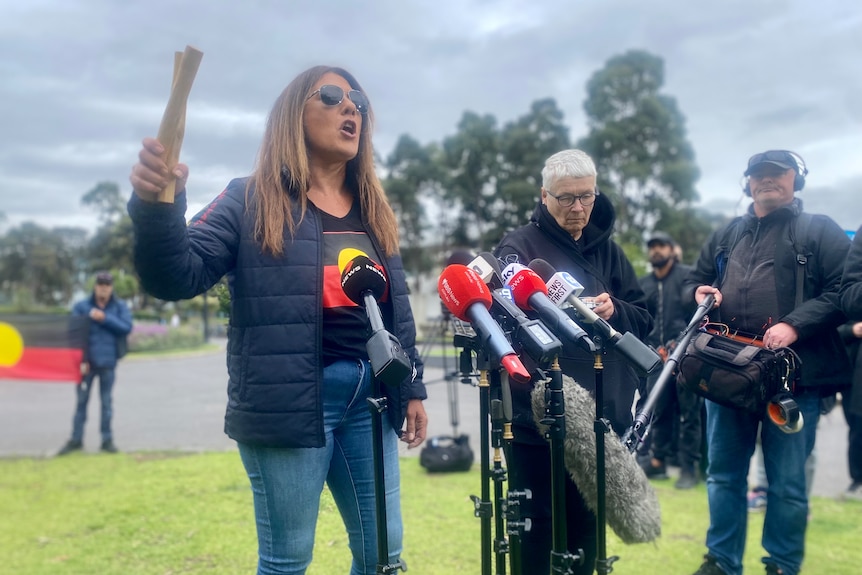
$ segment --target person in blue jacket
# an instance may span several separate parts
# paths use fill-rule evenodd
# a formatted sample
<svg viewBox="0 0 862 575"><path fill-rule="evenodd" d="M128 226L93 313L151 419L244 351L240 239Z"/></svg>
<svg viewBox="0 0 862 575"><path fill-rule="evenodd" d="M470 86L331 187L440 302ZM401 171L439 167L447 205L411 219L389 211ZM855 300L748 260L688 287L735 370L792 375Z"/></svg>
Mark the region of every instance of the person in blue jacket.
<svg viewBox="0 0 862 575"><path fill-rule="evenodd" d="M368 98L352 74L341 68L317 66L300 73L284 90L271 108L255 168L250 176L235 180L186 225L188 167L180 163L170 172L165 160L165 146L153 138L146 138L130 177L134 192L128 206L135 233L135 263L143 287L154 296L167 300L188 299L207 290L227 274L231 293L227 354L228 387L225 431L236 443L252 487L258 538L258 574L304 574L311 561L321 492L327 483L344 521L352 555L351 575L374 574L378 563L373 455L372 417L366 399L372 394L372 373L366 346L369 333L366 312L347 297L341 287L340 272L359 253L380 264L387 280L387 290L379 303L386 329L397 337L415 368L399 385L386 385L389 407L385 413L383 446L389 564L400 562L402 535L397 438L413 448L425 440L427 420L422 402L427 396L422 380L422 365L415 348L415 329L398 243L397 221L375 172L371 138L373 113ZM177 195L174 203L156 202L156 196L175 177Z"/></svg>
<svg viewBox="0 0 862 575"><path fill-rule="evenodd" d="M132 317L127 305L113 294L113 275L108 272L100 272L96 275L93 291L90 297L76 303L72 311L73 315L89 317L88 343L85 355L86 371L81 381L76 387L77 404L73 420L73 428L71 437L57 455L64 455L82 449L88 402L94 381L98 376L101 410L100 430L102 439L101 446L102 452L115 453L117 449L114 443L111 424L113 415L112 394L115 381L115 369L118 361L125 352L125 340L132 328Z"/></svg>

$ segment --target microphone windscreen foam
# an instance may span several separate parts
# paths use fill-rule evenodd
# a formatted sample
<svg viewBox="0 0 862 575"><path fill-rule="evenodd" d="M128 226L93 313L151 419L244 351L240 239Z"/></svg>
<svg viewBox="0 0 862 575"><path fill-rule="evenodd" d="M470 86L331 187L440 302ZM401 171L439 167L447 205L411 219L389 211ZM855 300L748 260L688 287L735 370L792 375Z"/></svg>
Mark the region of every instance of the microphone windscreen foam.
<svg viewBox="0 0 862 575"><path fill-rule="evenodd" d="M366 256L359 255L352 259L344 268L341 275L341 281L342 289L350 300L359 305L364 305L362 294L370 290L375 300L380 301L386 291L387 283L384 271L381 266Z"/></svg>
<svg viewBox="0 0 862 575"><path fill-rule="evenodd" d="M544 282L548 282L557 271L547 261L538 258L531 261L528 266L528 267L541 277Z"/></svg>
<svg viewBox="0 0 862 575"><path fill-rule="evenodd" d="M487 309L492 305L492 297L489 290L478 274L462 264L452 264L444 269L438 280L438 293L445 306L454 316L463 321L470 321L466 314L467 309L474 303L480 303Z"/></svg>
<svg viewBox="0 0 862 575"><path fill-rule="evenodd" d="M513 298L518 307L525 309L532 309L529 303L530 297L536 293L541 293L547 295L547 288L544 282L536 273L529 269L522 269L513 276L509 281L507 285L511 289Z"/></svg>
<svg viewBox="0 0 862 575"><path fill-rule="evenodd" d="M612 430L604 437L605 451L605 506L607 523L622 541L627 544L653 541L661 535L661 513L657 494L634 457ZM562 375L562 383L565 413L564 465L589 508L595 513L598 507L597 457L595 427L595 402L589 392L568 376ZM544 422L546 381L539 381L531 393L533 417L539 430L547 435L549 428Z"/></svg>

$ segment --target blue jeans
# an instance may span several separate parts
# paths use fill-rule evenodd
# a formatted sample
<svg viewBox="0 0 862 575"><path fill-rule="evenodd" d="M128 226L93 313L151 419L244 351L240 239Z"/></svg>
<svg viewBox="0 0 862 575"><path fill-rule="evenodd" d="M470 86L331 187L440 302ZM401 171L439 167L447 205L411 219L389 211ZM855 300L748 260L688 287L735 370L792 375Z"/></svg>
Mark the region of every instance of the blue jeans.
<svg viewBox="0 0 862 575"><path fill-rule="evenodd" d="M324 368L321 394L326 445L320 448L274 448L238 443L240 454L252 487L259 548L258 575L285 574L304 574L312 559L315 530L324 482L328 485L346 527L352 558L351 575L375 575L378 558L371 412L366 399L372 395L371 370L368 361L338 361ZM382 421L388 545L391 563L398 561L402 546L402 530L397 436L383 413Z"/></svg>
<svg viewBox="0 0 862 575"><path fill-rule="evenodd" d="M706 542L709 552L728 575L741 575L747 523L747 478L750 460L754 451L758 425L762 421L761 438L768 485L767 504L761 543L769 555L762 562L777 564L786 575L797 575L803 559L808 510L805 463L814 446L816 429L819 417L819 394L815 391L807 391L795 397L804 418L804 428L797 433L786 434L764 417L759 417L706 400L709 466L707 481L710 521Z"/></svg>
<svg viewBox="0 0 862 575"><path fill-rule="evenodd" d="M112 441L111 421L112 417L112 391L115 380L115 367L95 367L91 366L81 383L76 386L77 405L73 421L72 441L82 441L87 415L87 408L91 390L95 379L98 375L101 410L100 429L103 442Z"/></svg>

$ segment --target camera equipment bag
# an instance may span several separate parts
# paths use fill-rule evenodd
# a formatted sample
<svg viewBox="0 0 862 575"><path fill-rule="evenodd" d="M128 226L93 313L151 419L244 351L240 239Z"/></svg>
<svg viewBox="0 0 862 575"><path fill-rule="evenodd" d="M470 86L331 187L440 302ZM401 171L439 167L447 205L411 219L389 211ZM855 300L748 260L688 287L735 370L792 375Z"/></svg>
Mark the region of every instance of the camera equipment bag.
<svg viewBox="0 0 862 575"><path fill-rule="evenodd" d="M462 434L456 437L450 436L437 436L430 438L420 453L420 465L430 472L449 472L468 471L472 466L474 455L469 443L469 435Z"/></svg>
<svg viewBox="0 0 862 575"><path fill-rule="evenodd" d="M725 406L743 410L753 414L762 414L770 400L782 392L793 394L800 375L801 362L796 354L789 348L770 349L745 343L732 338L699 330L693 336L678 364L677 383L700 396Z"/></svg>

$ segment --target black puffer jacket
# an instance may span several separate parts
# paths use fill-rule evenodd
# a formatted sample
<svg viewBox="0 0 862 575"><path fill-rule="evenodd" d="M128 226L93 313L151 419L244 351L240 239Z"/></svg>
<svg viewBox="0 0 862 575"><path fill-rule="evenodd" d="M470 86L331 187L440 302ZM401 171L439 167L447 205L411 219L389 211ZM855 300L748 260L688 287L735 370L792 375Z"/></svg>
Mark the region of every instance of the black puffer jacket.
<svg viewBox="0 0 862 575"><path fill-rule="evenodd" d="M537 258L544 259L557 270L570 272L585 288L581 297L595 296L604 292L610 293L616 310L609 323L620 332L630 332L643 341L652 329L652 319L646 308L645 296L639 285L634 271L621 248L610 239L615 218L612 204L605 195L598 195L589 222L582 235L583 247L578 246L567 231L560 227L544 205L539 204L531 217L530 223L507 234L495 250L495 255L504 263L520 262L524 265ZM604 413L618 433L622 433L631 423L631 411L634 395L639 379L627 362L611 346L605 346L606 354L603 364ZM582 386L591 391L595 390L594 356L578 348L567 346L560 358L560 365L564 373L571 376ZM513 386L514 426L518 428L515 440L531 443L544 443L533 422L528 390ZM586 269L575 256L576 251L591 265ZM592 326L580 322L581 326L592 336Z"/></svg>
<svg viewBox="0 0 862 575"><path fill-rule="evenodd" d="M730 242L731 226L740 226L740 237L746 234L753 235L752 249L774 249L774 274L779 316L775 323L784 322L796 329L799 338L790 347L799 355L802 362L802 387L820 387L823 395L830 394L849 384L850 367L848 358L836 329L846 320L839 306L838 293L850 241L843 230L828 216L812 214L804 246L806 256L803 301L799 307L795 307L797 255L791 235L794 220L802 211L802 203L797 197L792 203L758 219L751 208L745 216L712 234L703 248L694 269L685 281L685 299L693 300L694 292L699 285L712 285L720 275L728 256L726 249ZM756 239L765 236L766 226L779 226L780 241L774 246L759 246ZM712 322L722 321L733 327L732 318L721 318L722 308L710 311L709 317ZM718 284L722 291L735 288Z"/></svg>
<svg viewBox="0 0 862 575"><path fill-rule="evenodd" d="M320 447L325 444L321 414L320 390L322 379L322 226L313 205L297 227L293 240L285 229L285 252L280 258L264 253L254 238L255 202L246 202L246 179L236 179L186 226L184 215L186 208L185 193L178 196L175 204L145 203L134 195L128 205L135 232L135 264L144 288L154 296L168 300L186 299L202 293L227 273L231 282L231 309L227 351L228 397L225 425L226 434L239 442L276 447ZM410 398L427 398L422 379L422 365L415 351L415 329L400 257L396 256L382 261L389 279L393 305L383 319L388 329L394 333L415 364L414 378L407 378L397 390L385 389L392 403L387 413L393 428L400 431ZM298 208L293 219L299 221Z"/></svg>

